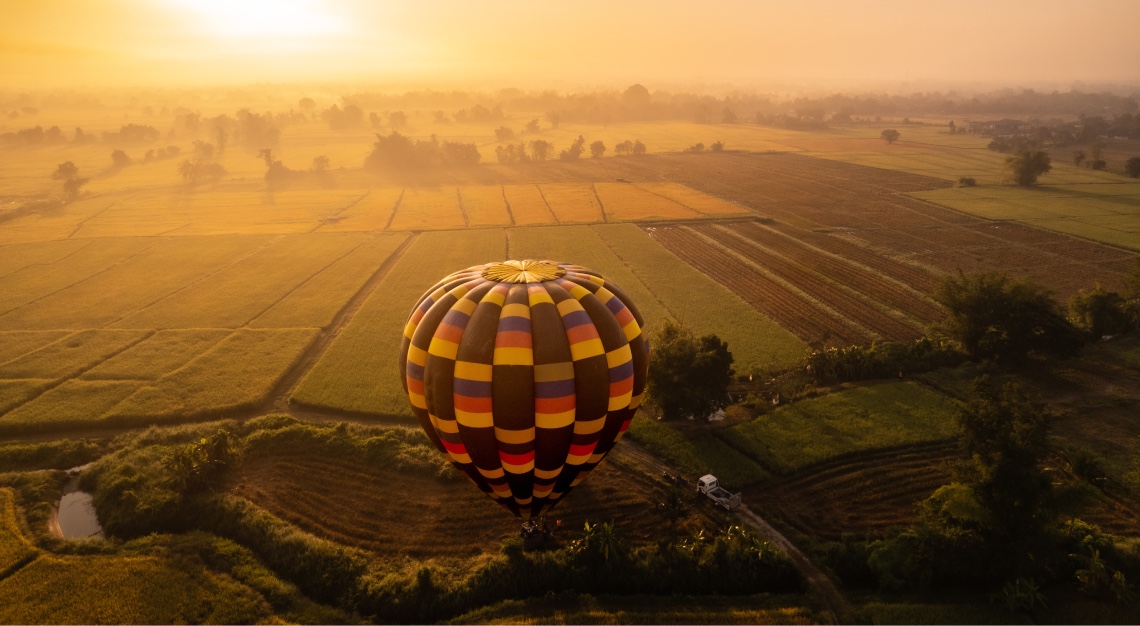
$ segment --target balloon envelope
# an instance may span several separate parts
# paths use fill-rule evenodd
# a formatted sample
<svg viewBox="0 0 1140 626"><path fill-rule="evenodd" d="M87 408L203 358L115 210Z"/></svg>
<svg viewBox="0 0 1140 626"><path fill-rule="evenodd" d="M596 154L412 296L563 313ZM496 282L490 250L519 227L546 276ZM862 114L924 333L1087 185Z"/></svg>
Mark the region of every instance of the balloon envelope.
<svg viewBox="0 0 1140 626"><path fill-rule="evenodd" d="M626 431L644 393L649 352L641 315L620 288L584 267L551 261L526 260L478 265L447 276L426 293L415 306L406 325L399 358L404 387L416 417L432 442L486 494L521 518L541 515L586 477Z"/></svg>

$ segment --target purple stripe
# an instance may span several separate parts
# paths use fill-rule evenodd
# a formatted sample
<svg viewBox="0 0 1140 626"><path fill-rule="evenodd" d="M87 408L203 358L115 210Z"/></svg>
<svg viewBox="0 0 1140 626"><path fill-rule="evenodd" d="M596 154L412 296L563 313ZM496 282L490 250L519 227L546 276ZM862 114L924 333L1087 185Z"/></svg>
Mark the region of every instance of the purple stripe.
<svg viewBox="0 0 1140 626"><path fill-rule="evenodd" d="M424 380L424 367L420 365L408 361L406 370L408 378L409 377L416 380Z"/></svg>
<svg viewBox="0 0 1140 626"><path fill-rule="evenodd" d="M562 316L563 321L565 328L571 328L592 322L586 311L582 310L574 310Z"/></svg>
<svg viewBox="0 0 1140 626"><path fill-rule="evenodd" d="M535 383L535 393L536 397L547 399L569 396L575 393L575 379L566 379L566 380Z"/></svg>
<svg viewBox="0 0 1140 626"><path fill-rule="evenodd" d="M436 301L429 297L424 300L424 301L419 308L422 311L426 312Z"/></svg>
<svg viewBox="0 0 1140 626"><path fill-rule="evenodd" d="M490 382L468 380L457 377L453 379L454 385L454 393L473 398L486 398L492 396L492 383Z"/></svg>
<svg viewBox="0 0 1140 626"><path fill-rule="evenodd" d="M467 324L470 318L470 316L464 312L452 309L444 317L441 324L448 324L463 329Z"/></svg>
<svg viewBox="0 0 1140 626"><path fill-rule="evenodd" d="M611 383L612 382L621 381L633 376L633 366L632 361L627 361L626 363L610 368L609 373Z"/></svg>
<svg viewBox="0 0 1140 626"><path fill-rule="evenodd" d="M436 431L440 439L444 440L450 443L457 444L462 444L463 441L459 433L451 433L439 431Z"/></svg>
<svg viewBox="0 0 1140 626"><path fill-rule="evenodd" d="M626 308L622 302L615 296L614 296L606 303L606 307L613 313L616 315Z"/></svg>
<svg viewBox="0 0 1140 626"><path fill-rule="evenodd" d="M517 316L507 316L499 318L498 331L514 331L531 332L531 322L528 318Z"/></svg>

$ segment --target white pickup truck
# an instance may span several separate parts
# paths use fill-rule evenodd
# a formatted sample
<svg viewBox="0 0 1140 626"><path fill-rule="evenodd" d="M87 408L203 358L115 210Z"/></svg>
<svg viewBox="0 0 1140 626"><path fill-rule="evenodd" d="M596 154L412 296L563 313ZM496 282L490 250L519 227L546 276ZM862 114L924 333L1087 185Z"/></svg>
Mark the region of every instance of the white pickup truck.
<svg viewBox="0 0 1140 626"><path fill-rule="evenodd" d="M742 501L740 493L732 494L720 486L717 478L710 474L701 477L697 483L697 489L699 493L703 493L717 504L729 511L731 511L739 507Z"/></svg>

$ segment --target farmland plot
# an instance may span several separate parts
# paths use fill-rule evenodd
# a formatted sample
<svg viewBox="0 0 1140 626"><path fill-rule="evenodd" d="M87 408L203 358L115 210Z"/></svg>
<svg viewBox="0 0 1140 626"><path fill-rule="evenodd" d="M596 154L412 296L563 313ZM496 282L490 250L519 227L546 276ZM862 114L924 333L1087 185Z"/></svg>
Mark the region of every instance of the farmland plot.
<svg viewBox="0 0 1140 626"><path fill-rule="evenodd" d="M16 331L0 332L0 364L6 363L31 351L36 350L53 342L64 336L69 335L69 331L58 330L56 331Z"/></svg>
<svg viewBox="0 0 1140 626"><path fill-rule="evenodd" d="M539 187L546 202L555 216L558 223L564 224L604 222L606 220L591 184L543 184Z"/></svg>
<svg viewBox="0 0 1140 626"><path fill-rule="evenodd" d="M0 247L0 278L30 266L43 266L53 264L86 246L91 245L91 241L66 239L57 241L6 245Z"/></svg>
<svg viewBox="0 0 1140 626"><path fill-rule="evenodd" d="M406 188L390 225L390 230L441 230L463 228L467 225L467 221L459 205L459 201L454 187L441 187L437 188Z"/></svg>
<svg viewBox="0 0 1140 626"><path fill-rule="evenodd" d="M116 423L147 423L165 418L188 418L219 415L225 412L249 408L267 400L274 386L288 368L294 364L316 335L316 329L293 329L265 330L241 329L183 367L138 390L98 418Z"/></svg>
<svg viewBox="0 0 1140 626"><path fill-rule="evenodd" d="M0 573L6 572L35 554L35 550L32 546L24 537L16 518L14 494L10 488L2 488L0 492Z"/></svg>
<svg viewBox="0 0 1140 626"><path fill-rule="evenodd" d="M316 232L353 232L383 230L388 226L404 192L402 188L372 188L364 196L345 210L332 216L326 216Z"/></svg>
<svg viewBox="0 0 1140 626"><path fill-rule="evenodd" d="M0 327L25 329L90 328L109 325L178 291L202 277L214 273L273 239L260 236L218 236L220 237L162 238L141 252L112 265L97 274L10 312L0 317Z"/></svg>
<svg viewBox="0 0 1140 626"><path fill-rule="evenodd" d="M36 350L0 365L0 379L48 378L53 379L62 379L82 372L113 355L144 339L150 333L140 330L87 330L74 333Z"/></svg>
<svg viewBox="0 0 1140 626"><path fill-rule="evenodd" d="M284 236L269 242L252 253L133 314L114 323L115 327L134 328L184 328L207 327L234 328L242 326L291 293L293 289L321 270L348 254L366 241L367 235L346 233Z"/></svg>
<svg viewBox="0 0 1140 626"><path fill-rule="evenodd" d="M474 227L499 226L513 226L510 212L505 201L502 187L498 185L492 186L463 186L459 188L460 202L463 210L467 217L469 226Z"/></svg>
<svg viewBox="0 0 1140 626"><path fill-rule="evenodd" d="M232 333L226 329L177 329L173 330L161 330L139 343L86 371L81 377L86 380L154 380L175 370L212 347Z"/></svg>
<svg viewBox="0 0 1140 626"><path fill-rule="evenodd" d="M503 259L506 252L506 241L501 229L422 233L415 239L316 364L301 381L292 399L303 405L362 414L412 417L403 393L397 358L404 323L417 299L440 278L452 272L480 263Z"/></svg>
<svg viewBox="0 0 1140 626"><path fill-rule="evenodd" d="M717 282L696 270L649 237L643 230L632 224L592 226L611 249L650 291L667 304L670 314L677 320L698 334L714 333L727 342L735 358L734 367L740 372L792 363L801 358L808 347L788 331L760 313Z"/></svg>
<svg viewBox="0 0 1140 626"><path fill-rule="evenodd" d="M675 183L636 183L635 186L648 192L668 199L702 215L713 216L747 215L751 213L745 208L719 198L705 194L683 185Z"/></svg>
<svg viewBox="0 0 1140 626"><path fill-rule="evenodd" d="M0 415L12 408L20 405L50 386L55 382L51 379L27 379L5 380L0 379Z"/></svg>
<svg viewBox="0 0 1140 626"><path fill-rule="evenodd" d="M96 422L100 416L138 390L143 383L139 381L107 380L85 380L73 379L68 380L10 411L0 417L0 431L18 432L29 432L39 430L57 430L63 427L80 427Z"/></svg>
<svg viewBox="0 0 1140 626"><path fill-rule="evenodd" d="M519 226L557 224L558 220L545 200L541 191L537 185L503 185L502 190L514 219L514 223Z"/></svg>
<svg viewBox="0 0 1140 626"><path fill-rule="evenodd" d="M628 183L595 183L594 188L606 211L606 216L609 221L661 220L700 218L700 214L666 197L654 194Z"/></svg>

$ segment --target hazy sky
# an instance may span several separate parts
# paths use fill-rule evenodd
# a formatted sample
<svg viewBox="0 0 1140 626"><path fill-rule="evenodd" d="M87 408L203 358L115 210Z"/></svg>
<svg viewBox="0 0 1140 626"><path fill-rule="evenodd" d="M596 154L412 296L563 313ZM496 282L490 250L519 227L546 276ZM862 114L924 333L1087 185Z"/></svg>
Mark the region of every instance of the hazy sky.
<svg viewBox="0 0 1140 626"><path fill-rule="evenodd" d="M74 85L171 85L263 82L372 80L440 85L485 82L488 87L578 84L803 81L975 81L1017 83L1040 81L1140 81L1140 0L957 0L950 2L875 0L559 0L0 0L0 86L14 88Z"/></svg>

